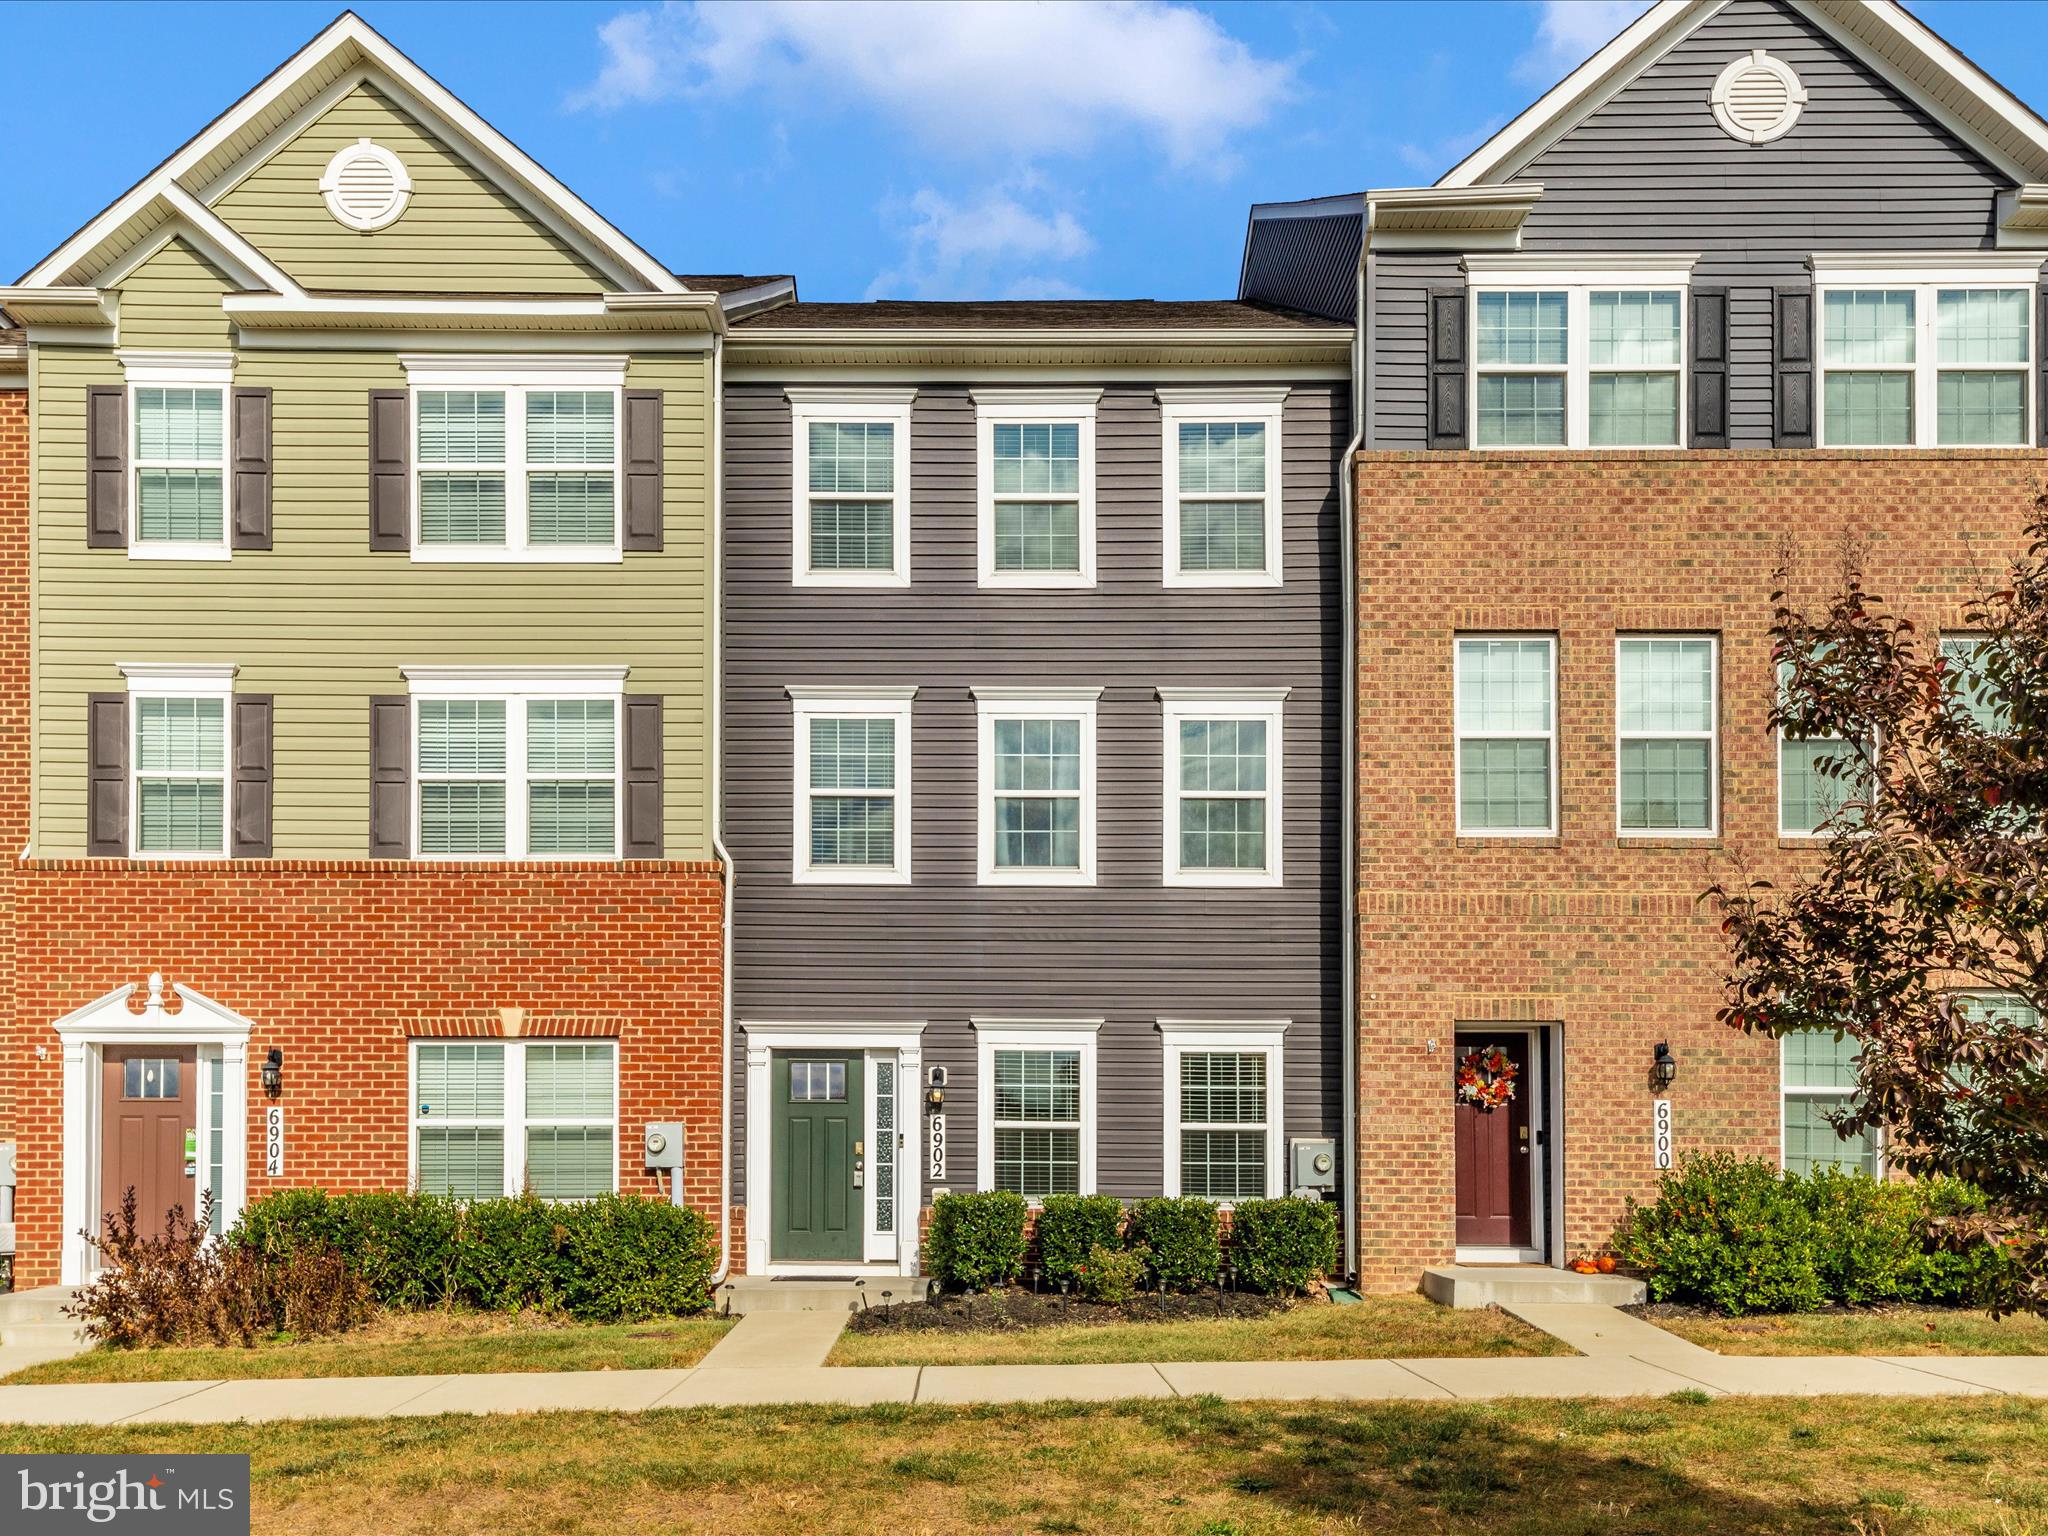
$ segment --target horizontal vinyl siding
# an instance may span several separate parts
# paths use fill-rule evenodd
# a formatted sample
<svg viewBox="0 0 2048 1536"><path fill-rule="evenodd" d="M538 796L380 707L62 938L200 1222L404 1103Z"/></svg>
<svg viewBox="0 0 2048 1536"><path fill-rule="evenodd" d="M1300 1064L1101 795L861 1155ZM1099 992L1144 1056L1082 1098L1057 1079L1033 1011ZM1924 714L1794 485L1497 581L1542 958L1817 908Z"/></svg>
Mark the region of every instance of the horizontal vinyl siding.
<svg viewBox="0 0 2048 1536"><path fill-rule="evenodd" d="M1339 1007L1339 656L1335 464L1349 435L1340 387L1299 385L1287 400L1284 437L1285 586L1244 592L1165 591L1161 585L1161 422L1152 386L1112 386L1097 414L1098 588L1075 592L982 592L975 587L975 406L959 385L923 386L912 410L912 588L846 593L791 587L790 411L778 386L736 386L727 392L726 836L737 866L734 979L736 1021L925 1021L925 1063L948 1068L949 1188L975 1185L975 1015L1107 1018L1099 1037L1098 1180L1103 1191L1133 1197L1161 1189L1161 1017L1287 1019L1287 1134L1336 1135L1341 1109ZM1284 714L1284 889L1227 891L1163 888L1160 685L1291 686ZM1090 889L977 886L975 684L1104 686L1098 709L1098 885ZM913 724L913 886L792 885L792 684L918 685Z"/></svg>
<svg viewBox="0 0 2048 1536"><path fill-rule="evenodd" d="M143 348L228 350L231 345L231 330L221 304L223 294L234 285L182 239L173 239L142 263L118 288L120 337L124 346Z"/></svg>
<svg viewBox="0 0 2048 1536"><path fill-rule="evenodd" d="M1427 303L1430 286L1464 281L1458 257L1440 254L1376 253L1371 257L1369 279L1372 285L1370 340L1373 377L1370 412L1372 448L1421 448L1427 446L1428 355Z"/></svg>

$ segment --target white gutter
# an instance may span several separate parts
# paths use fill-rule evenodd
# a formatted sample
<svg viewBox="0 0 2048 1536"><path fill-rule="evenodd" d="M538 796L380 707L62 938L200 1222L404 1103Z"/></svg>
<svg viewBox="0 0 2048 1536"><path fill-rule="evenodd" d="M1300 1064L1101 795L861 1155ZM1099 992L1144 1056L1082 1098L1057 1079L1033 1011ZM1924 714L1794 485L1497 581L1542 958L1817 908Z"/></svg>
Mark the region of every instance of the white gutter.
<svg viewBox="0 0 2048 1536"><path fill-rule="evenodd" d="M724 1283L731 1271L732 1155L731 1126L732 1088L733 948L736 866L722 838L722 795L723 471L723 379L725 335L721 332L713 337L712 358L711 446L710 571L711 630L710 643L711 694L709 760L710 770L710 824L712 847L722 866L723 908L720 1032L720 1204L719 1209L720 1259L707 1284L713 1289Z"/></svg>
<svg viewBox="0 0 2048 1536"><path fill-rule="evenodd" d="M1361 246L1355 276L1352 401L1354 431L1340 462L1340 576L1342 584L1342 723L1343 729L1342 846L1348 863L1342 883L1342 1069L1344 1073L1343 1114L1345 1180L1342 1217L1346 1249L1354 1282L1360 1277L1358 1130L1358 1027L1357 886L1361 874L1357 841L1357 706L1356 613L1357 605L1355 463L1367 429L1368 392L1366 371L1369 365L1366 265L1373 224L1373 203L1366 201L1362 215Z"/></svg>

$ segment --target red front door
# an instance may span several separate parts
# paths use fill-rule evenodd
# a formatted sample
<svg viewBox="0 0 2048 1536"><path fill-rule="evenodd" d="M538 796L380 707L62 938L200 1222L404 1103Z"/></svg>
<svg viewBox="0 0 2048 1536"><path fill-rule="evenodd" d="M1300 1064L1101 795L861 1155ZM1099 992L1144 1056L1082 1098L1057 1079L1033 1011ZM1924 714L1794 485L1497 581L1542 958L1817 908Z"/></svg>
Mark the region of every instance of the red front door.
<svg viewBox="0 0 2048 1536"><path fill-rule="evenodd" d="M1453 1093L1455 1098L1456 1242L1462 1248L1532 1248L1532 1174L1540 1155L1534 1144L1531 1109L1534 1089L1530 1071L1530 1037L1518 1032L1458 1034L1453 1062ZM1498 1046L1514 1068L1511 1099L1493 1109L1473 1103L1457 1093L1456 1074L1469 1055Z"/></svg>
<svg viewBox="0 0 2048 1536"><path fill-rule="evenodd" d="M101 1214L118 1210L128 1189L135 1190L137 1231L161 1232L168 1209L181 1206L187 1220L196 1220L199 1181L195 1164L187 1161L188 1134L195 1132L198 1091L195 1047L109 1046L103 1060Z"/></svg>

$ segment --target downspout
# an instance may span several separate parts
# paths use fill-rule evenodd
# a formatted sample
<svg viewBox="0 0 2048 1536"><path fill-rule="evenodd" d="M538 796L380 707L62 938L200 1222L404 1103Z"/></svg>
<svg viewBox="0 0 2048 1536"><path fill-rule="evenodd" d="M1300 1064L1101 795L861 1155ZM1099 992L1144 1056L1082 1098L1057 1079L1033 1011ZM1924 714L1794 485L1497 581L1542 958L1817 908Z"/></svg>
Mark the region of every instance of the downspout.
<svg viewBox="0 0 2048 1536"><path fill-rule="evenodd" d="M1360 1279L1358 1129L1359 1113L1357 888L1361 874L1357 838L1357 557L1355 463L1365 437L1370 398L1366 371L1370 360L1367 264L1373 209L1368 199L1361 212L1361 247L1356 270L1351 403L1354 431L1340 462L1340 553L1343 763L1342 840L1348 863L1342 883L1342 1059L1345 1085L1343 1108L1345 1189L1342 1217L1351 1280Z"/></svg>
<svg viewBox="0 0 2048 1536"><path fill-rule="evenodd" d="M725 1282L731 1270L732 1152L731 1136L733 949L736 867L722 836L723 678L722 666L723 604L723 352L726 339L722 327L713 332L710 428L712 451L710 455L710 740L709 744L711 844L722 869L723 906L720 1025L720 1203L719 1207L720 1259L707 1284L713 1289Z"/></svg>

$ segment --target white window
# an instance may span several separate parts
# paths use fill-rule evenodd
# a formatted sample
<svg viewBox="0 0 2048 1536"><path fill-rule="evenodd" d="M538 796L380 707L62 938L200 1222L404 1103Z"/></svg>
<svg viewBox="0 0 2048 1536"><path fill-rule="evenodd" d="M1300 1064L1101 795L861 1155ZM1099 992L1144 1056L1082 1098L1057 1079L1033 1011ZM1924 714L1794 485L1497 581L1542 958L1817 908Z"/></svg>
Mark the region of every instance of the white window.
<svg viewBox="0 0 2048 1536"><path fill-rule="evenodd" d="M794 784L793 878L797 883L906 884L911 881L911 713L915 687L882 690L792 686L795 778Z"/></svg>
<svg viewBox="0 0 2048 1536"><path fill-rule="evenodd" d="M1704 636L1625 636L1617 638L1617 819L1621 835L1685 836L1714 834L1718 815L1718 677L1717 640Z"/></svg>
<svg viewBox="0 0 2048 1536"><path fill-rule="evenodd" d="M551 562L615 561L622 558L620 527L623 362L617 359L565 360L539 368L512 368L482 360L407 358L413 413L413 558L422 561L482 562L512 560Z"/></svg>
<svg viewBox="0 0 2048 1536"><path fill-rule="evenodd" d="M1867 800L1873 786L1868 769L1860 764L1856 745L1838 736L1799 737L1779 729L1779 778L1780 836L1785 837L1819 837L1843 808L1853 801ZM1779 682L1781 690L1789 685L1791 662L1779 663Z"/></svg>
<svg viewBox="0 0 2048 1536"><path fill-rule="evenodd" d="M414 1041L412 1051L412 1185L423 1192L476 1200L531 1192L546 1199L583 1199L617 1191L617 1045L613 1040Z"/></svg>
<svg viewBox="0 0 2048 1536"><path fill-rule="evenodd" d="M1878 1175L1881 1171L1881 1136L1874 1128L1854 1137L1843 1137L1826 1117L1849 1109L1857 1095L1859 1044L1853 1037L1816 1029L1786 1035L1781 1040L1782 1167L1803 1174L1828 1165Z"/></svg>
<svg viewBox="0 0 2048 1536"><path fill-rule="evenodd" d="M622 802L619 786L624 668L567 668L515 677L464 668L408 668L412 707L415 848L421 858L611 858L619 855Z"/></svg>
<svg viewBox="0 0 2048 1536"><path fill-rule="evenodd" d="M793 430L793 582L799 586L845 587L909 585L910 521L909 450L913 389L852 391L788 388Z"/></svg>
<svg viewBox="0 0 2048 1536"><path fill-rule="evenodd" d="M183 559L228 559L230 552L228 529L232 483L227 398L232 372L231 360L145 360L150 354L125 352L124 359L131 436L128 504L132 510L128 552L132 558Z"/></svg>
<svg viewBox="0 0 2048 1536"><path fill-rule="evenodd" d="M131 854L149 858L218 858L227 856L231 803L229 764L232 747L232 665L169 665L126 663L121 665L129 690Z"/></svg>
<svg viewBox="0 0 2048 1536"><path fill-rule="evenodd" d="M2033 442L2033 315L2038 264L2003 258L1977 266L1958 266L1948 257L1945 272L1860 259L1816 257L1821 407L1818 438L1823 446L2024 446Z"/></svg>
<svg viewBox="0 0 2048 1536"><path fill-rule="evenodd" d="M1201 690L1161 687L1164 767L1163 880L1170 886L1279 886L1282 882L1282 714L1288 688Z"/></svg>
<svg viewBox="0 0 2048 1536"><path fill-rule="evenodd" d="M977 413L978 565L980 586L1028 589L1093 586L1095 581L1095 414L1101 390L982 390L974 391Z"/></svg>
<svg viewBox="0 0 2048 1536"><path fill-rule="evenodd" d="M1164 534L1162 542L1165 586L1234 588L1281 585L1283 568L1282 433L1285 387L1257 390L1160 389L1159 394L1163 430Z"/></svg>
<svg viewBox="0 0 2048 1536"><path fill-rule="evenodd" d="M1459 636L1455 643L1454 709L1456 725L1455 789L1458 834L1478 836L1549 836L1557 831L1556 640L1546 635Z"/></svg>
<svg viewBox="0 0 2048 1536"><path fill-rule="evenodd" d="M977 1187L982 1190L1010 1190L1035 1201L1056 1193L1093 1194L1096 1188L1096 1039L1102 1020L975 1020L978 1068Z"/></svg>
<svg viewBox="0 0 2048 1536"><path fill-rule="evenodd" d="M1025 689L976 687L978 758L977 850L981 884L1094 884L1096 851L1096 708L1101 688Z"/></svg>
<svg viewBox="0 0 2048 1536"><path fill-rule="evenodd" d="M1287 1021L1218 1024L1162 1019L1159 1023L1165 1055L1164 1194L1189 1195L1220 1201L1278 1197L1285 1194L1283 1042Z"/></svg>

